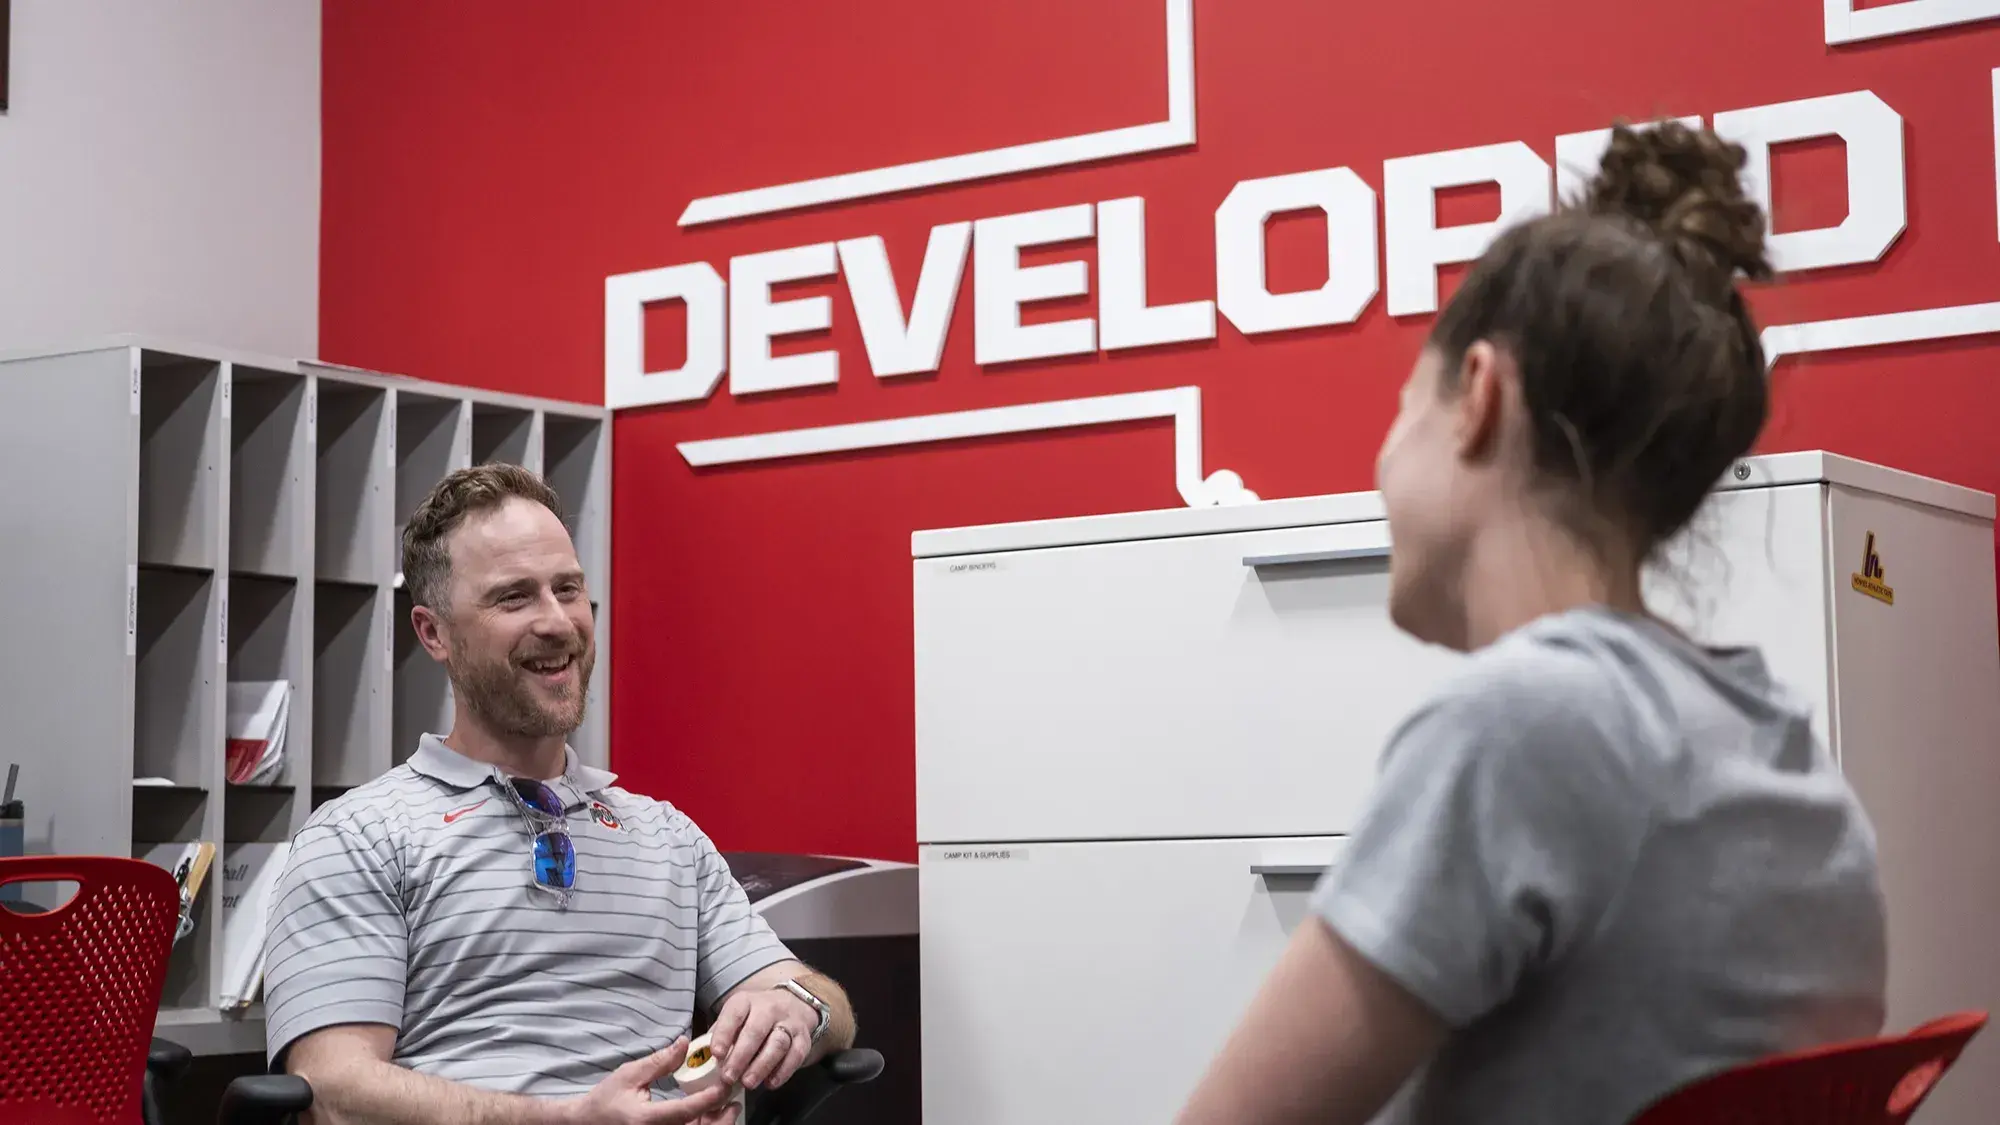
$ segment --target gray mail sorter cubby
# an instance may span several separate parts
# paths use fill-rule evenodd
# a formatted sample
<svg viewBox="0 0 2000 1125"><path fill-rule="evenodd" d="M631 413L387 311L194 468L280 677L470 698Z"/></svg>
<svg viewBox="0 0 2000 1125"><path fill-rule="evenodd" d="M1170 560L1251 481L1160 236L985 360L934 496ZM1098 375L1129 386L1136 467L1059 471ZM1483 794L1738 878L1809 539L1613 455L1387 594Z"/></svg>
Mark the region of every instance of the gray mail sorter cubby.
<svg viewBox="0 0 2000 1125"><path fill-rule="evenodd" d="M137 855L168 864L188 842L211 841L218 849L188 934L174 947L158 1031L202 1053L261 1050L261 1007L221 1012L224 872L235 848L286 842L316 806L404 760L422 732L448 729L452 701L443 672L415 643L399 578L400 531L427 490L454 467L508 461L543 472L559 492L597 608L599 656L588 719L573 741L586 760L605 763L609 674L609 414L603 409L211 347L121 335L68 348L0 355L0 462L13 486L0 504L0 574L11 591L12 643L0 655L0 697L17 741L0 763L19 759L30 852ZM280 680L291 684L283 769L262 784L228 784L225 759L228 683Z"/></svg>

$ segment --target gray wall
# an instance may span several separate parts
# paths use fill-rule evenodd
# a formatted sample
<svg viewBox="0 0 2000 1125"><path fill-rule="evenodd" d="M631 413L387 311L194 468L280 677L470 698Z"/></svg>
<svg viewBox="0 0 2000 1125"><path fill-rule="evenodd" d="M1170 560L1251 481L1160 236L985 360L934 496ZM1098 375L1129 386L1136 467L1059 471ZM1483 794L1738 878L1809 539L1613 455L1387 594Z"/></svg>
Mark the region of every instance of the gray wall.
<svg viewBox="0 0 2000 1125"><path fill-rule="evenodd" d="M320 0L13 0L9 110L0 117L0 350L58 345L105 333L138 332L294 357L316 354L320 177Z"/></svg>

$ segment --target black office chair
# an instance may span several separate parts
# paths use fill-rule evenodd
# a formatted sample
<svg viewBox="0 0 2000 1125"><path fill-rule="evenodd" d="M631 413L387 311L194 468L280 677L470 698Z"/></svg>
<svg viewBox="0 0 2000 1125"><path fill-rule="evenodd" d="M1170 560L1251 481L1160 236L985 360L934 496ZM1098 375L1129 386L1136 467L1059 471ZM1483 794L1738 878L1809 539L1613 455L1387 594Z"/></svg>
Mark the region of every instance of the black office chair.
<svg viewBox="0 0 2000 1125"><path fill-rule="evenodd" d="M798 1125L841 1088L873 1081L885 1067L884 1057L874 1049L856 1048L834 1053L812 1067L799 1072L780 1089L753 1091L746 1099L744 1125ZM233 1079L222 1095L217 1125L284 1125L312 1106L313 1092L307 1080L294 1075L253 1075ZM159 1094L185 1073L193 1058L187 1048L156 1037L148 1057L144 1096L145 1125L162 1125Z"/></svg>

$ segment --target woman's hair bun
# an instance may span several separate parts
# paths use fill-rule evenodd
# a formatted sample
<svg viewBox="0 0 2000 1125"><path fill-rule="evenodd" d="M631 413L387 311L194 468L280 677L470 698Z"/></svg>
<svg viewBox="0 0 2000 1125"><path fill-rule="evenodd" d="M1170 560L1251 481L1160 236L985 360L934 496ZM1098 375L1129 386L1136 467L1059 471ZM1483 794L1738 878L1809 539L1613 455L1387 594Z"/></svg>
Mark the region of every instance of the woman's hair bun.
<svg viewBox="0 0 2000 1125"><path fill-rule="evenodd" d="M1698 278L1698 287L1717 296L1733 286L1736 273L1760 280L1773 274L1766 241L1767 223L1762 207L1746 193L1740 175L1747 159L1745 148L1706 129L1695 129L1671 119L1643 126L1617 124L1599 170L1576 205L1592 214L1625 217L1652 230Z"/></svg>

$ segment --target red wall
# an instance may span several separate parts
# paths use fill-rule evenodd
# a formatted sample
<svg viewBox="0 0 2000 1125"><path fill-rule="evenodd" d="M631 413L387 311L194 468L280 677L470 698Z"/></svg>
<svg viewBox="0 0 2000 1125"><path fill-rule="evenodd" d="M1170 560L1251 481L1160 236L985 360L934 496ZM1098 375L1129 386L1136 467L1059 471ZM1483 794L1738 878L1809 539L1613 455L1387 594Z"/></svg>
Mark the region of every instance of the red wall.
<svg viewBox="0 0 2000 1125"><path fill-rule="evenodd" d="M2000 60L2000 25L1990 23L1841 48L1824 46L1820 4L1690 0L1667 10L1571 0L1438 4L1196 3L1199 145L1174 152L686 230L675 219L696 196L1160 119L1166 92L1161 0L669 4L629 0L558 6L499 0L478 7L347 0L325 6L322 354L329 360L540 395L602 402L605 276L700 260L727 276L730 256L879 233L907 302L931 225L1137 194L1146 197L1153 304L1214 297L1213 211L1238 179L1348 165L1380 192L1383 159L1519 139L1550 159L1555 135L1602 126L1618 115L1699 114L1867 89L1904 115L1910 227L1879 263L1791 275L1757 299L1767 324L2000 300L1992 69ZM779 296L831 295L835 327L778 350L839 349L839 386L733 400L726 383L705 403L622 412L615 425L613 762L631 787L676 801L727 847L913 856L913 718L908 535L911 529L1174 505L1171 425L1149 423L695 472L674 449L677 440L1191 384L1204 388L1206 468L1231 467L1265 498L1370 487L1374 449L1429 317L1389 318L1380 295L1355 325L1246 338L1224 321L1212 342L979 369L973 362L969 263L939 374L879 383L870 373L842 281L799 285ZM1766 449L1827 448L2000 492L1993 337L1786 360ZM1779 149L1774 168L1778 230L1823 226L1845 213L1844 163L1837 143ZM1328 269L1318 222L1288 217L1270 230L1273 288L1316 286ZM678 315L649 316L652 369L678 364ZM1497 202L1477 191L1440 200L1443 221L1490 219ZM1038 308L1030 320L1090 314L1087 298ZM1028 260L1092 259L1088 243Z"/></svg>

